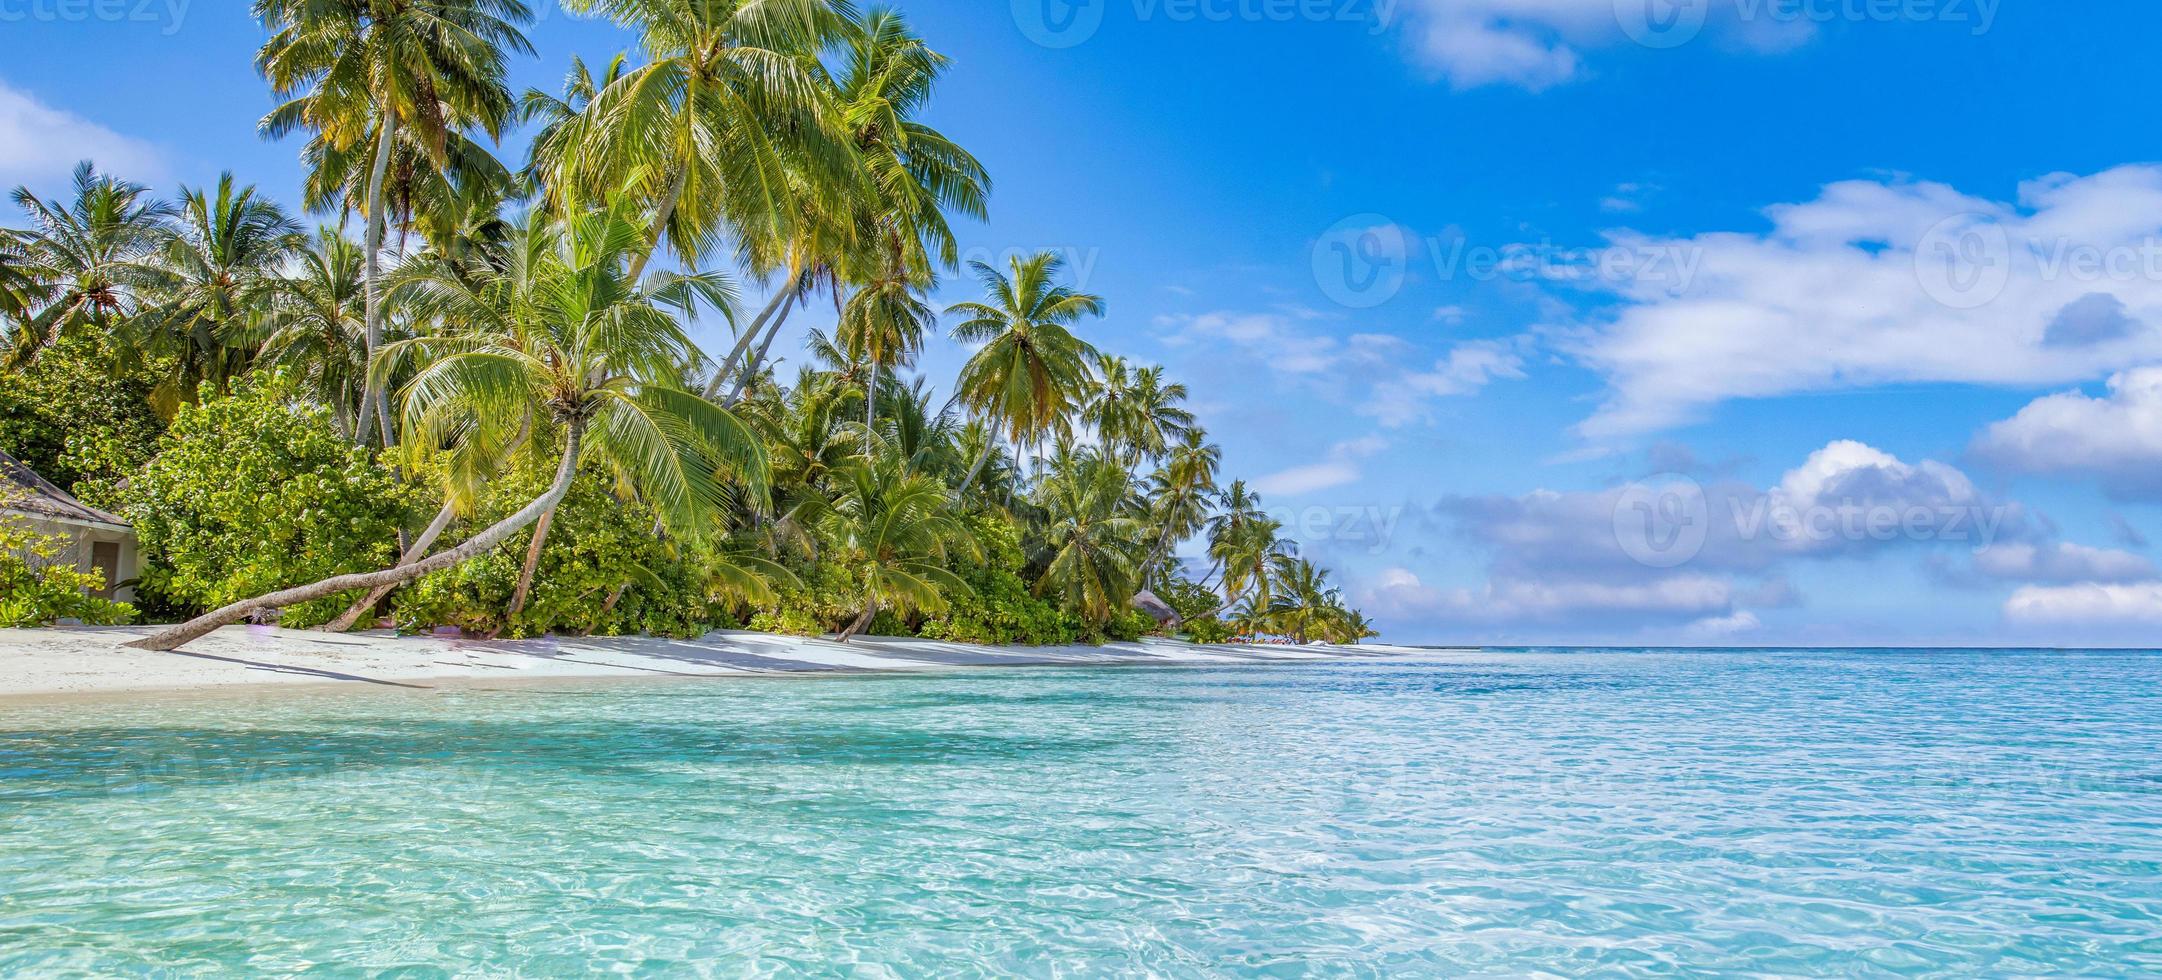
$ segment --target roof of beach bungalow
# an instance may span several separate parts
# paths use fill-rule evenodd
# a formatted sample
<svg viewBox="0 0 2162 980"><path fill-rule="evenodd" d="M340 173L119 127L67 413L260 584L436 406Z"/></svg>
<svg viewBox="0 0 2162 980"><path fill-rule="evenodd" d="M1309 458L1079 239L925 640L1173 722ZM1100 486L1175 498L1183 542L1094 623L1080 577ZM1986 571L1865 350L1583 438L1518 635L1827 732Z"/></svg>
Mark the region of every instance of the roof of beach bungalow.
<svg viewBox="0 0 2162 980"><path fill-rule="evenodd" d="M14 512L37 518L89 525L124 531L133 529L120 517L88 506L41 476L11 455L0 450L0 511Z"/></svg>

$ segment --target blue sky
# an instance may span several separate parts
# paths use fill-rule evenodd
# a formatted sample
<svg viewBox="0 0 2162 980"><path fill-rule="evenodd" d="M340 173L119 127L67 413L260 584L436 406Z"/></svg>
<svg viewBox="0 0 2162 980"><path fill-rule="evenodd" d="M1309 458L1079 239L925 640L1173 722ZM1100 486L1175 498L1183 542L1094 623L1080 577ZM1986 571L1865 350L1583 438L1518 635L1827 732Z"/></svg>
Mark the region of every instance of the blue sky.
<svg viewBox="0 0 2162 980"><path fill-rule="evenodd" d="M2162 621L2162 579L2146 540L2161 530L2162 373L2162 217L2147 39L2162 35L2162 8L2127 1L2069 6L1972 0L1650 0L1654 21L1636 0L981 0L902 7L954 65L932 120L978 153L996 178L991 221L962 233L974 256L1058 248L1112 313L1091 331L1102 347L1166 365L1188 382L1233 475L1245 476L1393 639L1412 642L2138 644ZM250 62L262 34L240 3L0 1L0 182L52 189L81 155L167 189L231 169L291 202L298 194L297 145L260 142L253 126L270 101ZM629 43L613 27L548 10L515 83L553 88L573 52L598 62ZM919 366L943 382L963 352L940 342ZM967 295L956 275L939 298Z"/></svg>

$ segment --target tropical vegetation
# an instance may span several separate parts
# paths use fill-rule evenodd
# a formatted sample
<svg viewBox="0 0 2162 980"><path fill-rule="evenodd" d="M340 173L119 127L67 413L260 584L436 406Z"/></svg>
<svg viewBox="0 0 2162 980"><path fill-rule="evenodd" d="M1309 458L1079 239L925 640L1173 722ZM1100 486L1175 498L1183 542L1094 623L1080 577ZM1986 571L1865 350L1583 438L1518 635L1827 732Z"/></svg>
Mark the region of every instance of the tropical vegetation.
<svg viewBox="0 0 2162 980"><path fill-rule="evenodd" d="M1083 643L1174 630L1192 638L1356 642L1373 631L1223 465L1184 384L1096 345L1110 307L1049 251L964 263L954 224L987 218L992 178L960 143L925 120L946 61L892 8L857 10L841 0L563 0L569 12L609 18L639 39L597 71L574 60L559 92L511 93L505 80L535 13L520 0L257 0L267 37L256 64L277 101L261 132L298 141L308 175L298 211L230 174L171 198L85 162L62 198L15 190L22 226L0 234L0 448L138 526L145 567L135 586L145 616L174 623L142 644L169 650L224 624L253 620L338 630L380 623L518 637L553 632L690 636L728 625L802 634L902 634L970 642ZM9 570L0 605L16 621L49 613L52 577ZM917 370L920 355L942 336L967 352L950 384ZM775 346L792 319L806 342L800 359ZM500 144L522 125L528 152L506 164Z"/></svg>

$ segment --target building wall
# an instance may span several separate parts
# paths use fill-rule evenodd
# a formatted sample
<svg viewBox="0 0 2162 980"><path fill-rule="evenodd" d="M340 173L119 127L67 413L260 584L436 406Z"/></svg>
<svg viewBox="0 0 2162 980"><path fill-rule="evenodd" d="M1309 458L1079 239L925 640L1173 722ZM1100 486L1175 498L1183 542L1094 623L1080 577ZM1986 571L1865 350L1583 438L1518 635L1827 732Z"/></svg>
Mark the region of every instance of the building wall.
<svg viewBox="0 0 2162 980"><path fill-rule="evenodd" d="M106 570L107 580L117 586L107 597L128 603L135 598L134 588L117 584L134 579L139 573L139 554L135 536L131 530L59 520L33 513L0 510L0 517L26 527L38 534L60 538L67 543L57 561L62 561L81 571L88 572L98 566L94 559L99 543L109 543L116 546L118 567Z"/></svg>

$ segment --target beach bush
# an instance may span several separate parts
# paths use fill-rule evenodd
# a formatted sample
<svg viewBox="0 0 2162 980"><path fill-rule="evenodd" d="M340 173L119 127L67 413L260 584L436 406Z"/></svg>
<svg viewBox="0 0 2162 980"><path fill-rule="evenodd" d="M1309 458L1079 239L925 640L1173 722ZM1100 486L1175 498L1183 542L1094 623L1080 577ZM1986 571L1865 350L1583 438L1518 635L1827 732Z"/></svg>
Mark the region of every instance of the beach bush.
<svg viewBox="0 0 2162 980"><path fill-rule="evenodd" d="M93 336L65 337L20 371L0 372L0 447L36 472L96 507L116 507L115 486L154 456L165 425L148 403L154 380L144 371L121 362L104 342Z"/></svg>
<svg viewBox="0 0 2162 980"><path fill-rule="evenodd" d="M612 496L606 476L597 471L583 474L554 513L526 606L514 615L507 614L534 531L529 530L479 558L423 578L394 596L395 618L402 629L417 631L450 625L469 633L530 637L552 632L583 635L645 634L689 639L737 622L724 606L708 597L703 551L692 543L650 534L656 516L650 506ZM532 465L506 479L463 527L464 534L496 522L535 496L552 475ZM463 536L455 527L445 541Z"/></svg>
<svg viewBox="0 0 2162 980"><path fill-rule="evenodd" d="M397 534L416 509L416 492L365 451L340 437L326 408L294 398L289 387L276 375L254 375L242 380L231 393L180 409L154 457L129 479L121 495L124 513L136 529L144 558L138 592L160 613L185 614L334 575L385 568L398 558ZM335 596L287 609L279 622L292 626L320 625L343 609L351 597Z"/></svg>
<svg viewBox="0 0 2162 980"><path fill-rule="evenodd" d="M66 537L40 534L17 521L0 520L0 628L50 626L63 619L73 619L88 625L120 625L134 621L135 607L88 594L104 585L101 575L77 570L68 556L75 550Z"/></svg>

